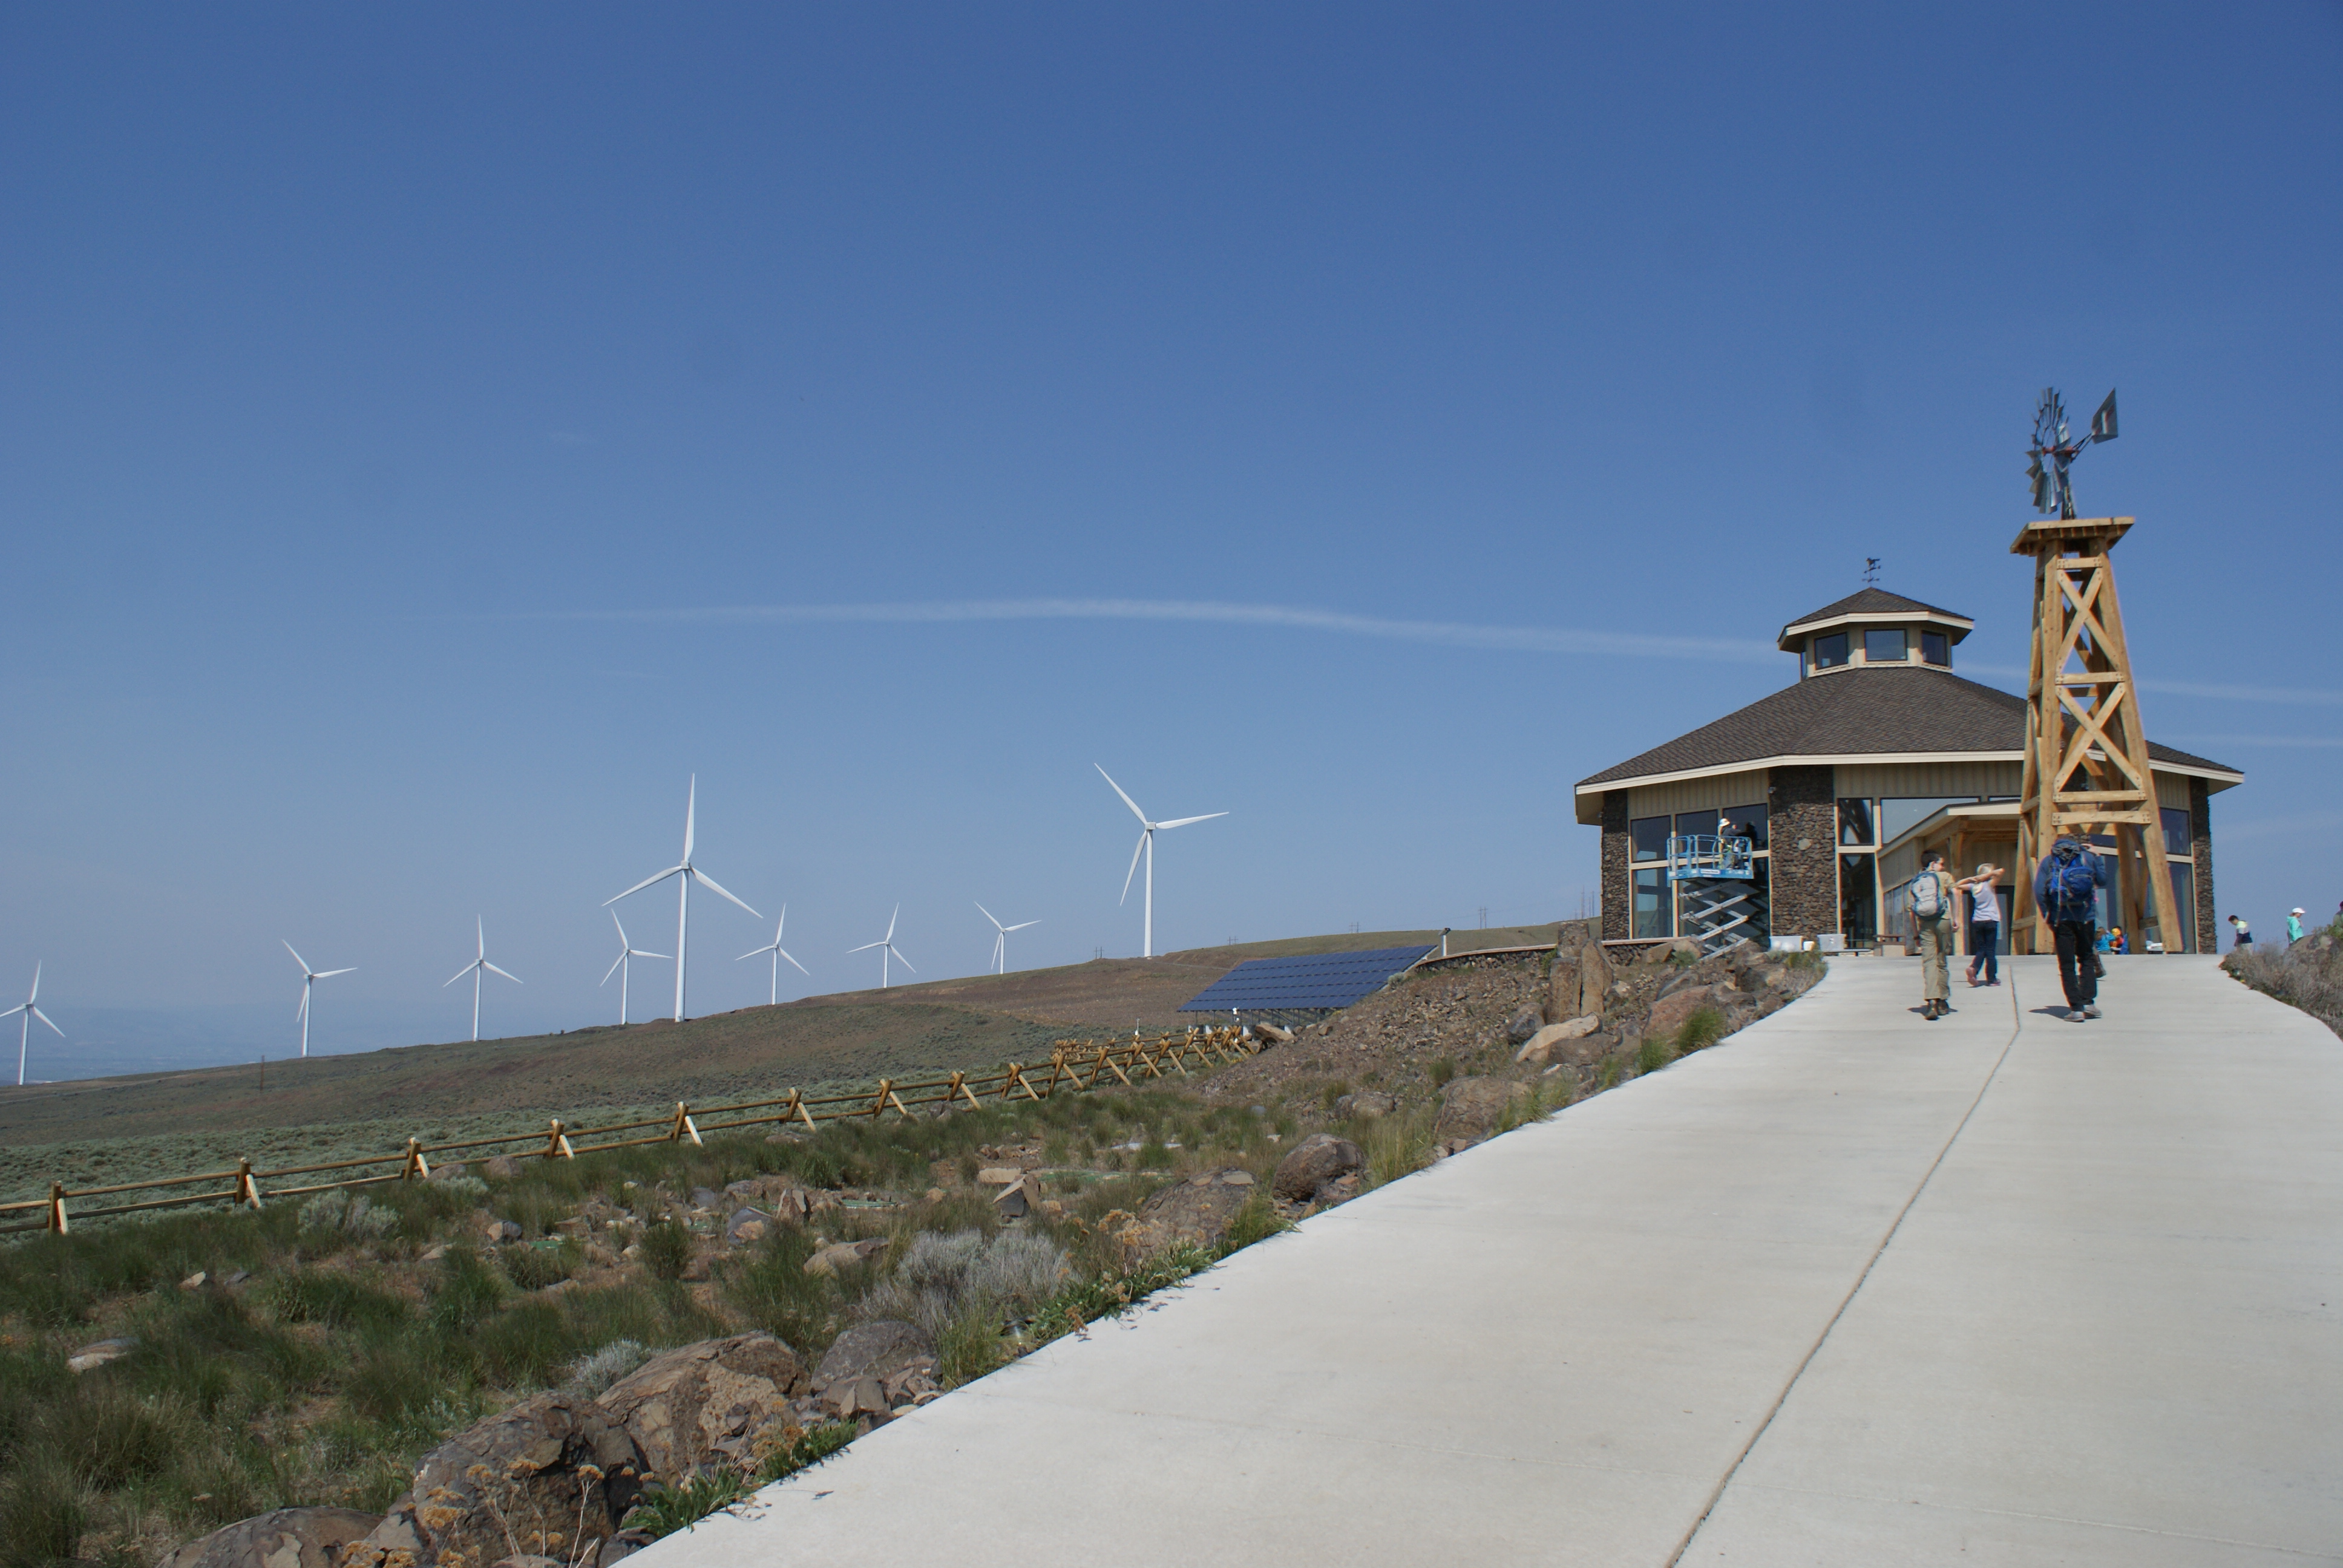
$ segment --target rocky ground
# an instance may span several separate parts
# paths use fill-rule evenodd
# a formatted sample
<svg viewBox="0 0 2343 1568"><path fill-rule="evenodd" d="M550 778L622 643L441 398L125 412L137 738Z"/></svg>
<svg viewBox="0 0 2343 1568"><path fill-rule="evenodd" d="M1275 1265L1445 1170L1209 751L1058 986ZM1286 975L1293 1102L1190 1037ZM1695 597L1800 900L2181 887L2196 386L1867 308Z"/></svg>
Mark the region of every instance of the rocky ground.
<svg viewBox="0 0 2343 1568"><path fill-rule="evenodd" d="M60 1558L176 1568L407 1568L422 1562L568 1568L612 1563L658 1535L1301 1217L1715 1040L1797 996L1820 969L1757 953L1706 960L1666 950L1616 967L1580 927L1555 951L1468 957L1417 971L1374 998L1206 1077L1020 1105L549 1161L502 1158L363 1193L330 1192L253 1213L189 1215L41 1240L12 1251L0 1292L0 1568Z"/></svg>

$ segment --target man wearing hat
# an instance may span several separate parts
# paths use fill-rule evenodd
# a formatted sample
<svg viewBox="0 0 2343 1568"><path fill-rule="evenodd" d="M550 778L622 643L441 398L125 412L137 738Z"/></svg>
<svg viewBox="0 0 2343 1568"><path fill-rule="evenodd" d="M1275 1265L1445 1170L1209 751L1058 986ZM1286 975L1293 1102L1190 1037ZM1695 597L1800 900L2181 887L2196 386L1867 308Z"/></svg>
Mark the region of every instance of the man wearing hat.
<svg viewBox="0 0 2343 1568"><path fill-rule="evenodd" d="M2304 934L2302 920L2305 911L2302 907L2296 907L2289 913L2288 919L2288 929L2289 944L2299 941Z"/></svg>

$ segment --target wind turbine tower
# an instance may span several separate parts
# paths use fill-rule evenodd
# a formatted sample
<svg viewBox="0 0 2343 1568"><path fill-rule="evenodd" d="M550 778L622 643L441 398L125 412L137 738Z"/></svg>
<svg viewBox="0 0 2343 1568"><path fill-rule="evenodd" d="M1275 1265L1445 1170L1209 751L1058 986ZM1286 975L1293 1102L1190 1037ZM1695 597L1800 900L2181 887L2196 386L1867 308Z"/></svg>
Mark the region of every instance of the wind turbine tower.
<svg viewBox="0 0 2343 1568"><path fill-rule="evenodd" d="M761 915L699 870L692 862L696 814L696 773L689 781L682 854L679 863L646 879L606 902L606 907L672 877L679 879L679 929L676 961L675 1020L679 1023L686 1019L686 981L688 942L689 891L695 880L761 920Z"/></svg>
<svg viewBox="0 0 2343 1568"><path fill-rule="evenodd" d="M354 967L325 971L311 971L297 950L292 949L288 940L280 939L303 971L304 981L297 1016L301 1028L300 1057L305 1059L307 1053L312 990L316 980L354 971Z"/></svg>
<svg viewBox="0 0 2343 1568"><path fill-rule="evenodd" d="M762 954L772 954L771 991L768 1005L778 1005L778 968L779 961L785 959L809 977L809 972L780 946L786 921L786 905L780 912L773 942L740 956L739 962Z"/></svg>
<svg viewBox="0 0 2343 1568"><path fill-rule="evenodd" d="M879 948L882 952L882 977L881 989L887 989L890 982L889 972L889 959L904 962L907 969L916 972L914 967L893 947L891 940L900 912L900 903L891 914L886 935L879 941L864 945L850 950L850 955Z"/></svg>
<svg viewBox="0 0 2343 1568"><path fill-rule="evenodd" d="M1004 926L980 903L975 904L996 929L996 941L993 955L996 966L996 974L1005 973L1005 937L1008 932L1029 928L1041 922L1034 920Z"/></svg>
<svg viewBox="0 0 2343 1568"><path fill-rule="evenodd" d="M630 958L637 956L662 960L669 956L632 948L615 910L611 910L613 920L621 941L621 952L600 983L606 985L612 973L618 973L621 980L621 1010L620 1025L628 1023L628 983L630 976Z"/></svg>
<svg viewBox="0 0 2343 1568"><path fill-rule="evenodd" d="M1130 885L1143 854L1147 867L1144 895L1143 957L1151 957L1151 908L1153 845L1155 833L1230 814L1219 812L1159 822L1150 820L1127 793L1099 765L1093 765L1140 821L1142 827L1120 902L1126 900Z"/></svg>
<svg viewBox="0 0 2343 1568"><path fill-rule="evenodd" d="M478 955L475 961L459 971L443 985L443 990L469 974L475 979L475 992L472 1026L472 1040L477 1042L479 1038L480 993L482 978L486 972L492 972L518 983L526 983L485 959L484 924L476 916L476 934L478 941Z"/></svg>
<svg viewBox="0 0 2343 1568"><path fill-rule="evenodd" d="M0 1019L14 1013L20 1016L20 1050L17 1084L21 1087L25 1085L30 1021L36 1018L64 1040L63 1031L36 1005L42 964L36 960L36 968L28 1000L24 1003L0 1012Z"/></svg>

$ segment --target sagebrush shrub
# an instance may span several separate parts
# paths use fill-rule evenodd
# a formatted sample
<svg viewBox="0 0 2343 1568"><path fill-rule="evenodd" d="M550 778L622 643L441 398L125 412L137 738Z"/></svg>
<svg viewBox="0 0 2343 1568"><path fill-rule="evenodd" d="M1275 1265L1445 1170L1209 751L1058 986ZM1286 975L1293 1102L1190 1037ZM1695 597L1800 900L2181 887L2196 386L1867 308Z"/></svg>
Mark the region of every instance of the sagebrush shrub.
<svg viewBox="0 0 2343 1568"><path fill-rule="evenodd" d="M991 1316L996 1334L1002 1315L1036 1305L1059 1287L1069 1271L1064 1251L1036 1231L1004 1231L988 1240L980 1231L966 1230L947 1234L925 1231L913 1239L888 1280L865 1298L860 1313L867 1318L895 1318L912 1322L940 1339L949 1324L969 1313Z"/></svg>

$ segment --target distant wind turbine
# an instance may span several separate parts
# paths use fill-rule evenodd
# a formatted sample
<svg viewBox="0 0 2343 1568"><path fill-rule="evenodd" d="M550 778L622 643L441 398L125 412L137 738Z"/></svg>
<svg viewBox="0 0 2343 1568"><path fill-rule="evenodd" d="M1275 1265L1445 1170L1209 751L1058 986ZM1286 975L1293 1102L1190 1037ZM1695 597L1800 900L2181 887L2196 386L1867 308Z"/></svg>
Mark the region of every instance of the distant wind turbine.
<svg viewBox="0 0 2343 1568"><path fill-rule="evenodd" d="M773 942L740 956L739 961L763 954L772 954L771 992L769 1005L778 1005L778 963L785 959L810 978L809 970L779 946L786 922L786 905L781 910Z"/></svg>
<svg viewBox="0 0 2343 1568"><path fill-rule="evenodd" d="M600 983L606 985L612 972L618 974L621 980L621 1026L628 1022L628 983L630 976L630 959L635 956L663 960L669 956L632 948L615 910L611 910L613 920L621 941L621 952Z"/></svg>
<svg viewBox="0 0 2343 1568"><path fill-rule="evenodd" d="M1004 926L979 902L975 905L996 928L996 941L993 954L997 974L1005 973L1005 937L1008 932L1029 928L1041 922L1034 920Z"/></svg>
<svg viewBox="0 0 2343 1568"><path fill-rule="evenodd" d="M695 880L761 920L761 915L706 875L692 863L696 813L696 774L690 777L682 855L679 863L648 878L606 902L606 907L674 876L679 879L679 929L676 961L675 1021L684 1021L686 1015L686 960L688 950L688 918L689 885Z"/></svg>
<svg viewBox="0 0 2343 1568"><path fill-rule="evenodd" d="M26 1002L0 1012L0 1019L14 1013L20 1016L20 1046L18 1086L25 1085L30 1021L36 1018L64 1039L63 1031L36 1005L42 964L36 960L36 969Z"/></svg>
<svg viewBox="0 0 2343 1568"><path fill-rule="evenodd" d="M915 968L893 947L891 940L900 912L900 903L890 917L886 935L880 941L850 950L850 955L874 949L882 950L882 990L889 985L889 960L890 957L895 960L904 962L907 969L916 972Z"/></svg>
<svg viewBox="0 0 2343 1568"><path fill-rule="evenodd" d="M301 1028L300 1057L306 1059L307 1052L312 989L316 980L354 971L354 967L325 971L312 971L297 950L292 949L288 940L280 939L303 971L304 981L300 1001L297 1013Z"/></svg>
<svg viewBox="0 0 2343 1568"><path fill-rule="evenodd" d="M484 924L476 916L476 934L478 940L478 955L474 963L467 966L443 985L443 989L469 974L474 978L475 985L472 1031L472 1040L477 1042L479 1038L479 1020L481 982L485 972L493 972L516 983L523 983L517 978L485 959Z"/></svg>
<svg viewBox="0 0 2343 1568"><path fill-rule="evenodd" d="M1151 821L1141 809L1101 768L1095 764L1101 775L1142 824L1142 829L1119 903L1127 900L1129 887L1143 853L1147 865L1144 899L1145 908L1142 957L1151 957L1151 910L1153 843L1155 833L1230 814L1219 812L1160 822Z"/></svg>

